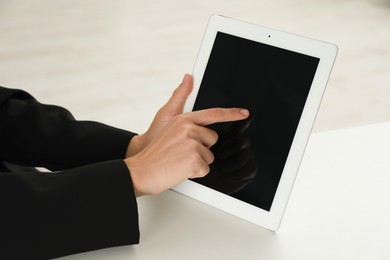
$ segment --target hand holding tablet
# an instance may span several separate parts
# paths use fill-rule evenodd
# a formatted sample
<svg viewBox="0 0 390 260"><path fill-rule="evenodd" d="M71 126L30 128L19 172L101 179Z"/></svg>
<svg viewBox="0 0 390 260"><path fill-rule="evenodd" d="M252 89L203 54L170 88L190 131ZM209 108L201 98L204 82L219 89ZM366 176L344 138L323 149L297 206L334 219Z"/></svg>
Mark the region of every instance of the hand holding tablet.
<svg viewBox="0 0 390 260"><path fill-rule="evenodd" d="M184 112L201 110L216 107L242 107L250 110L251 118L243 128L239 122L217 124L208 126L217 131L222 138L215 148L216 159L215 166L211 165L212 172L204 178L188 180L175 187L176 191L271 230L275 230L279 227L318 110L337 52L337 47L332 44L248 23L213 14L210 19L200 48L193 72L194 88L185 105Z"/></svg>

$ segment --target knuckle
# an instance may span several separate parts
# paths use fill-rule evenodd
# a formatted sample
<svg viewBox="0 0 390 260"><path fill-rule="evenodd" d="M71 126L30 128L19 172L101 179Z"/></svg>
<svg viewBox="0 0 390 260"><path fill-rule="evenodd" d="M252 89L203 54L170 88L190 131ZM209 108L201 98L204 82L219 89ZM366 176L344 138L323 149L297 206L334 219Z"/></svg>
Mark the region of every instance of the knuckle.
<svg viewBox="0 0 390 260"><path fill-rule="evenodd" d="M178 124L179 123L180 124L183 120L183 115L181 114L174 116L172 120L174 124Z"/></svg>
<svg viewBox="0 0 390 260"><path fill-rule="evenodd" d="M215 158L214 154L210 152L210 159L208 163L208 164L212 164L214 162Z"/></svg>
<svg viewBox="0 0 390 260"><path fill-rule="evenodd" d="M212 145L216 144L218 142L219 136L217 132L212 130Z"/></svg>
<svg viewBox="0 0 390 260"><path fill-rule="evenodd" d="M194 177L203 177L207 175L209 173L210 169L209 165L203 161L201 157L199 156L197 156L193 158L193 169L194 169L193 173Z"/></svg>
<svg viewBox="0 0 390 260"><path fill-rule="evenodd" d="M188 138L192 139L195 138L197 134L196 131L192 125L188 124L184 125L183 126L182 133Z"/></svg>
<svg viewBox="0 0 390 260"><path fill-rule="evenodd" d="M200 169L199 173L199 177L204 177L209 173L210 169L209 165L205 165Z"/></svg>
<svg viewBox="0 0 390 260"><path fill-rule="evenodd" d="M189 172L190 176L188 177L196 177L198 176L200 161L200 156L198 154L194 153L192 153L190 157L188 159L188 163L190 166L191 171Z"/></svg>
<svg viewBox="0 0 390 260"><path fill-rule="evenodd" d="M186 113L182 113L175 116L175 117L177 121L181 123L185 122L189 122L189 115Z"/></svg>
<svg viewBox="0 0 390 260"><path fill-rule="evenodd" d="M187 145L187 149L188 147L189 151L192 155L191 161L195 161L196 157L197 155L198 157L198 153L197 152L199 148L200 144L195 141L192 141L192 139Z"/></svg>

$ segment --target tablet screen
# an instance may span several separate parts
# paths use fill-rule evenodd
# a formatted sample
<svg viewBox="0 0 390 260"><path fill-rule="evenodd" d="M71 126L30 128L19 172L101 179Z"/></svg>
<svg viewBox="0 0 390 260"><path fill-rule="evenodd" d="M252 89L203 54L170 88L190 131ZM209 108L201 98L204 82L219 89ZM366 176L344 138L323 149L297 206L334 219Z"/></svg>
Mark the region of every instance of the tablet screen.
<svg viewBox="0 0 390 260"><path fill-rule="evenodd" d="M237 185L230 189L221 189L221 191L233 197L268 211L270 210L299 121L319 62L317 58L219 32L218 31L207 65L194 106L193 110L197 110L215 107L241 107L249 109L251 113L251 120L249 126L244 128L242 132L238 133L227 134L223 139L238 135L243 136L250 144L249 148L255 164L248 168L243 170L248 172L248 176L239 171L233 170L238 167L233 160L225 160L226 175L213 169L213 164L218 164L218 158L211 166L211 171L207 177L193 180L203 185L215 188L215 180L218 179L218 175L229 176L229 166L233 175L237 171L242 177L242 185ZM231 125L225 123L212 126L219 132L222 128L235 129ZM236 184L241 181L233 176L231 183ZM221 148L222 152L229 153ZM225 185L229 186L227 181Z"/></svg>

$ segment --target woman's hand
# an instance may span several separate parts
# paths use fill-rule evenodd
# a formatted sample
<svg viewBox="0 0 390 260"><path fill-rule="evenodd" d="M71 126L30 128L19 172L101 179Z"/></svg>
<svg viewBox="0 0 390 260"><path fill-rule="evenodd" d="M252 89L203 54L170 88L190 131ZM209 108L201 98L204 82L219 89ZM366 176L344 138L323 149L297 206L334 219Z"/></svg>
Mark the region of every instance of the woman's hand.
<svg viewBox="0 0 390 260"><path fill-rule="evenodd" d="M191 75L186 75L183 81L173 94L169 101L159 110L150 127L146 133L140 136L129 150L125 163L129 168L135 192L137 196L148 194L157 194L175 186L185 180L191 178L204 177L210 170L209 165L213 162L214 156L210 149L218 140L218 133L204 126L220 122L226 122L242 120L248 117L249 113L247 110L238 108L214 108L186 113L183 114L184 105L188 96L191 92L193 83Z"/></svg>
<svg viewBox="0 0 390 260"><path fill-rule="evenodd" d="M129 145L127 150L126 157L127 158L136 154L145 148L161 131L174 117L178 115L183 113L184 105L188 97L192 90L193 86L193 80L191 75L185 74L181 84L177 87L170 99L157 113L152 122L148 130L144 134L135 136L132 139Z"/></svg>

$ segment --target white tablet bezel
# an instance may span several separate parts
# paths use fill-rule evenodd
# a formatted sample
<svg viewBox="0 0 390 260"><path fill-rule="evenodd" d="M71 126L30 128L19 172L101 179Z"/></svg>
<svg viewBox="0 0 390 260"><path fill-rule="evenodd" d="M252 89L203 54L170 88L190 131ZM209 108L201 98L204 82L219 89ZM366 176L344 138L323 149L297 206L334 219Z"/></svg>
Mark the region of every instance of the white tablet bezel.
<svg viewBox="0 0 390 260"><path fill-rule="evenodd" d="M187 112L192 110L212 49L217 32L221 32L258 42L296 52L319 58L319 63L294 138L270 211L267 211L192 181L188 180L173 188L176 191L263 227L274 231L279 228L298 170L308 140L317 114L324 91L336 57L338 49L336 45L329 43L249 23L218 15L212 15L209 20L193 71L194 84L194 88L186 103L184 111Z"/></svg>

